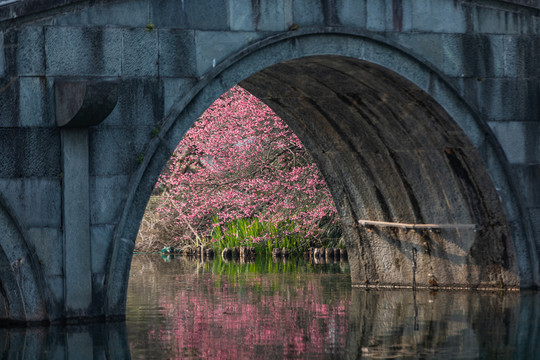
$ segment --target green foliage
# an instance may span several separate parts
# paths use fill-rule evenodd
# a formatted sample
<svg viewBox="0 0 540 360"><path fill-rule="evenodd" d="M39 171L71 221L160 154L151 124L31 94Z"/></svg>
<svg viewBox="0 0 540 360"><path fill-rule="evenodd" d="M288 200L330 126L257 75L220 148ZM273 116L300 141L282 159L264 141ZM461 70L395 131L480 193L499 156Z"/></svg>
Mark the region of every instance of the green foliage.
<svg viewBox="0 0 540 360"><path fill-rule="evenodd" d="M153 129L152 133L152 137L154 138L157 137L161 128L162 127L158 126L157 127Z"/></svg>
<svg viewBox="0 0 540 360"><path fill-rule="evenodd" d="M142 164L143 160L144 162L144 157L145 157L144 153L142 153L138 156L137 160L138 164Z"/></svg>
<svg viewBox="0 0 540 360"><path fill-rule="evenodd" d="M250 246L256 249L257 254L270 254L274 248L288 248L292 255L302 253L311 245L303 234L299 234L295 229L297 228L293 221L288 221L276 224L272 222L261 222L257 217L238 219L221 226L218 217L214 215L213 220L213 228L210 239L206 241L206 245L212 246L217 250L242 246Z"/></svg>
<svg viewBox="0 0 540 360"><path fill-rule="evenodd" d="M155 28L155 25L149 20L148 24L146 25L145 30L151 33Z"/></svg>

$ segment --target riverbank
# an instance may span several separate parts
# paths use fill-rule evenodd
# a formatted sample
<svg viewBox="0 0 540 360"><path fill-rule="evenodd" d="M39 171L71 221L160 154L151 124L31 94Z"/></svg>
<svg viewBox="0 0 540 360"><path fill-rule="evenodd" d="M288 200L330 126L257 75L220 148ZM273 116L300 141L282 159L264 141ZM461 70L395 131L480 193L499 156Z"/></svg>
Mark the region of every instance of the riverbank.
<svg viewBox="0 0 540 360"><path fill-rule="evenodd" d="M216 256L221 258L226 261L233 260L243 262L253 262L256 257L256 251L254 247L240 247L226 248L217 253L213 247L200 246L196 247L192 246L187 246L183 248L165 247L158 253L167 256L184 256L190 258L199 258L203 260L213 260ZM332 248L316 248L310 247L302 254L304 259L310 263L321 264L339 262L348 262L348 254L346 249ZM271 256L273 260L287 260L291 255L287 248L277 248L272 251ZM264 257L268 254L259 254L259 257Z"/></svg>
<svg viewBox="0 0 540 360"><path fill-rule="evenodd" d="M212 238L178 236L180 234L184 235L190 231L173 222L161 221L157 209L161 203L161 198L157 196L152 196L149 201L139 229L134 251L138 253L151 253L160 252L164 249L171 248L178 252L194 253L198 247L204 246L208 249L212 248L214 252L219 253L228 248L252 247L258 256L271 255L278 251L291 255L301 256L311 248L315 249L320 248L324 249L335 248L341 249L345 248L341 234L341 229L339 225L328 227L325 233L326 237L308 238L293 233L291 229L285 228L291 224L284 224L282 228L266 225L255 219L238 219L225 226L215 226ZM261 239L257 241L248 240L254 238ZM326 252L319 257L327 257Z"/></svg>

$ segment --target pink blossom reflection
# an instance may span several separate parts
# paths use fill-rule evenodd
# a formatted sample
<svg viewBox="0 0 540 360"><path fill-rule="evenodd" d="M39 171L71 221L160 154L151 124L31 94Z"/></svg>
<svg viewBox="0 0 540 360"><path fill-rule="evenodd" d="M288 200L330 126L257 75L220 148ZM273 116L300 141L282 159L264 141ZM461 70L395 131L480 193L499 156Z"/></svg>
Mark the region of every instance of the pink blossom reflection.
<svg viewBox="0 0 540 360"><path fill-rule="evenodd" d="M128 326L133 359L137 358L144 347L151 345L154 355L160 354L163 358L206 358L229 359L292 358L319 358L338 357L344 354L348 324L348 311L350 304L350 283L348 270L337 274L317 274L313 272L289 272L285 269L276 269L273 273L259 274L247 271L239 264L225 264L232 269L212 274L212 264L190 264L182 259L166 264L157 262L153 274L147 267L143 270L137 268L139 259L135 257L132 269L128 320L134 319L138 326ZM148 321L148 316L155 317L154 321ZM131 329L137 329L136 337Z"/></svg>

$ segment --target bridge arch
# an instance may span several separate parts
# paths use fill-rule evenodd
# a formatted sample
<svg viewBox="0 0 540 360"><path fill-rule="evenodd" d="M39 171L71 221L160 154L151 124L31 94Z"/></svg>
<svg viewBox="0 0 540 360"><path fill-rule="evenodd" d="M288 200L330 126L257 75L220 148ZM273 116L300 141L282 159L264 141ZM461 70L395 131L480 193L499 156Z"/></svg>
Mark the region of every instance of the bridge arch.
<svg viewBox="0 0 540 360"><path fill-rule="evenodd" d="M148 146L143 163L135 177L114 239L107 280L108 315L123 315L132 249L147 200L162 169L184 134L215 99L238 83L272 107L293 129L313 155L327 180L346 229L347 245L351 254L351 274L354 284L398 286L403 285L465 287L529 287L538 285L538 264L531 230L522 210L522 202L509 173L506 159L490 129L437 69L419 56L370 34L332 31L315 29L277 35L243 49L211 70L187 93L179 96L162 123L160 133ZM411 232L403 230L359 227L357 221L362 219L409 223L463 223L480 225L479 231L449 229L439 233Z"/></svg>

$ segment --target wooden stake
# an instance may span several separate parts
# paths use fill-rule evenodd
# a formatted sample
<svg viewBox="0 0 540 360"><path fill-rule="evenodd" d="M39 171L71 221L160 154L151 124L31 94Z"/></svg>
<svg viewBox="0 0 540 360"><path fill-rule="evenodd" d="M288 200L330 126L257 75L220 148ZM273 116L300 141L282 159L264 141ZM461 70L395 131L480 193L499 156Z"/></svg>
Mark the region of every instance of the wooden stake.
<svg viewBox="0 0 540 360"><path fill-rule="evenodd" d="M389 227L405 229L461 229L477 231L482 228L476 224L412 224L404 223L388 222L380 221L362 220L358 220L358 223L362 226L367 227L371 227L375 226L380 227Z"/></svg>

